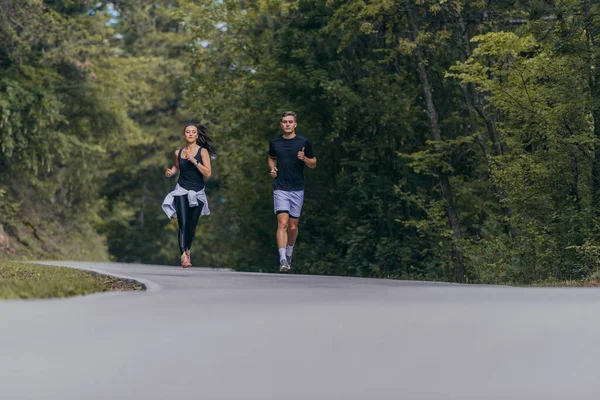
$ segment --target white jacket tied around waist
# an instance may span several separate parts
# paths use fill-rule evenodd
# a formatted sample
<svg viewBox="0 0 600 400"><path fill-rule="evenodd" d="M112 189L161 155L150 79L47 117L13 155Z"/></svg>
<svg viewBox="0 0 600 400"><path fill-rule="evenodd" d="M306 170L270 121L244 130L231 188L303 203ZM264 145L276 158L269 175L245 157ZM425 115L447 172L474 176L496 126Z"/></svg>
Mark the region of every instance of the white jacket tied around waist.
<svg viewBox="0 0 600 400"><path fill-rule="evenodd" d="M205 192L205 188L199 191L187 190L183 188L178 184L177 184L174 191L170 192L165 198L162 204L162 208L164 212L165 212L169 219L173 217L176 213L174 202L176 196L188 196L189 207L197 207L201 201L204 204L201 212L201 216L210 214L207 198Z"/></svg>

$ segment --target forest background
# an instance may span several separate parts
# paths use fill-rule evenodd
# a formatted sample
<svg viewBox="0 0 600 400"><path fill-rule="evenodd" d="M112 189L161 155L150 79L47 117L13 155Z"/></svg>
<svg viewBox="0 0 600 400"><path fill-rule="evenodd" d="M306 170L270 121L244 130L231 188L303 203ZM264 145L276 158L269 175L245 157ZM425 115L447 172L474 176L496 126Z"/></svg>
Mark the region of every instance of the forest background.
<svg viewBox="0 0 600 400"><path fill-rule="evenodd" d="M593 0L221 0L172 1L2 0L0 4L0 254L11 259L68 259L177 264L177 221L168 221L159 204L176 182L163 176L175 149L183 145L183 125L194 120L208 125L219 149L207 187L212 214L200 220L193 254L199 265L269 272L278 270L274 235L277 223L272 211L272 183L266 161L269 139L279 134L280 112L293 109L298 115L298 133L311 139L319 161L318 169L307 171L306 199L293 269L299 273L490 283L526 284L589 279L598 273L600 261L600 6Z"/></svg>

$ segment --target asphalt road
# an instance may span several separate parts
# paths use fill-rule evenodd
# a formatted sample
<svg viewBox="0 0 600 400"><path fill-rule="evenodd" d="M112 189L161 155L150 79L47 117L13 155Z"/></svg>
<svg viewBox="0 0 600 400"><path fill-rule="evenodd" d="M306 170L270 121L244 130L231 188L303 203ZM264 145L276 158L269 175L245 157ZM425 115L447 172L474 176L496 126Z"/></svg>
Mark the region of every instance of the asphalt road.
<svg viewBox="0 0 600 400"><path fill-rule="evenodd" d="M399 399L600 399L600 289L553 289L494 287L293 275L236 273L228 271L128 264L63 262L54 264L77 266L135 278L149 285L146 292L113 293L57 300L0 302L0 400L175 399L213 400L228 399L338 399L342 400Z"/></svg>

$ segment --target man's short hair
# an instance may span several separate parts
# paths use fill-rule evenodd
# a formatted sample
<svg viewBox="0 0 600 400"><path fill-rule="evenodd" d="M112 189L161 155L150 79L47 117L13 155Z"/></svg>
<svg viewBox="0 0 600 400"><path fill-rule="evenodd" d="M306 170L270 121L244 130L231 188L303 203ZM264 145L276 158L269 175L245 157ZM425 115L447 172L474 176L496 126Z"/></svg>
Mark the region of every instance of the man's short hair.
<svg viewBox="0 0 600 400"><path fill-rule="evenodd" d="M282 113L281 118L285 117L286 116L293 116L295 120L296 124L298 121L297 116L295 112L291 111L286 111Z"/></svg>

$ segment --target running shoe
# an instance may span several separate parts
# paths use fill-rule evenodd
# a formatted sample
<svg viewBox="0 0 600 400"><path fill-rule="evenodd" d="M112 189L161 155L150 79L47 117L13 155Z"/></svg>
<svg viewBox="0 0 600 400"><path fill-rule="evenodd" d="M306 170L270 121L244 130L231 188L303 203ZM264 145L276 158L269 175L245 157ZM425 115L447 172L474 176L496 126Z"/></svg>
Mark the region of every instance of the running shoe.
<svg viewBox="0 0 600 400"><path fill-rule="evenodd" d="M286 256L287 261L289 269L291 269L292 261L292 255L288 256Z"/></svg>
<svg viewBox="0 0 600 400"><path fill-rule="evenodd" d="M287 259L284 259L280 260L280 272L286 272L290 270Z"/></svg>
<svg viewBox="0 0 600 400"><path fill-rule="evenodd" d="M184 252L181 256L181 266L184 268L189 268L191 265L187 252Z"/></svg>

